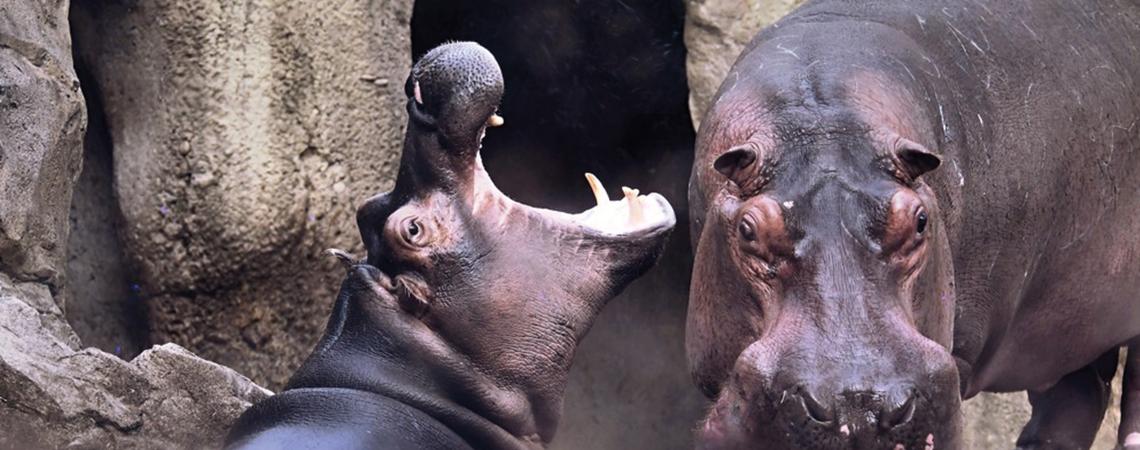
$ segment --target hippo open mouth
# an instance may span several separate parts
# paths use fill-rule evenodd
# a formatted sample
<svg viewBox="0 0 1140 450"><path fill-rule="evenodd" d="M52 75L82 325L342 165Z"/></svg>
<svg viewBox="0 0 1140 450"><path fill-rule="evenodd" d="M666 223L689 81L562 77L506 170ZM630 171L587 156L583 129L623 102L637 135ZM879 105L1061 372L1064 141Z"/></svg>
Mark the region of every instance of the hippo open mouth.
<svg viewBox="0 0 1140 450"><path fill-rule="evenodd" d="M641 194L639 189L622 186L622 198L613 201L601 181L591 173L586 173L585 177L596 200L596 205L576 214L529 206L509 199L495 188L487 176L485 189L494 188L492 192L480 193L484 195L499 197L501 201L511 201L512 207L527 209L558 227L577 228L580 233L593 236L598 239L610 238L615 240L634 239L641 237L651 237L657 234L671 230L675 222L674 213L668 201L658 193ZM480 160L476 169L485 173Z"/></svg>
<svg viewBox="0 0 1140 450"><path fill-rule="evenodd" d="M513 436L528 442L550 442L560 416L562 393L574 351L603 306L656 262L675 223L674 211L663 196L622 186L620 198L613 199L597 176L585 174L597 205L577 213L561 212L515 202L496 187L480 159L481 144L489 128L505 125L497 110L503 91L502 73L492 54L478 44L459 42L438 47L419 59L405 85L409 120L397 181L392 191L369 199L358 210L357 221L367 253L365 264L401 310L429 330L416 335L446 343L447 352L433 354L430 366L445 366L446 379L462 382L450 393L463 399L461 405ZM459 370L475 366L479 371Z"/></svg>
<svg viewBox="0 0 1140 450"><path fill-rule="evenodd" d="M495 113L503 92L503 78L493 56L478 44L460 42L437 47L417 61L405 85L409 122L394 190L367 200L357 211L357 222L368 256L362 261L336 251L348 270L325 335L283 393L252 408L235 429L231 440L250 443L271 442L298 446L289 434L292 416L300 418L324 448L333 440L358 442L357 448L537 449L551 441L561 415L563 390L575 350L603 306L656 262L675 223L674 211L663 196L622 187L622 198L612 199L596 176L585 174L598 205L576 214L529 206L512 200L495 186L480 160L480 147L488 128L503 125L504 119ZM265 425L263 417L275 419L273 428Z"/></svg>

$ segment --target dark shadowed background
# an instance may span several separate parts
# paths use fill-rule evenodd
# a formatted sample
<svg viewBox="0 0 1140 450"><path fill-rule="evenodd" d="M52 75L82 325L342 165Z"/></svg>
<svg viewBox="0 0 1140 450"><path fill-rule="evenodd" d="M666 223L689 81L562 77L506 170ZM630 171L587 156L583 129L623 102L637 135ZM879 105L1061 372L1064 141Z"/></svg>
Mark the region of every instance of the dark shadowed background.
<svg viewBox="0 0 1140 450"><path fill-rule="evenodd" d="M565 415L552 448L562 449L617 448L691 448L691 429L702 414L704 401L689 379L683 345L691 256L688 238L686 192L695 135L689 113L682 30L685 14L683 2L650 0L549 2L422 0L415 3L412 25L412 53L417 56L448 40L476 40L495 54L504 72L506 92L500 111L507 125L487 132L483 153L489 173L504 192L525 203L574 212L590 207L594 201L582 173L595 173L614 197L623 185L662 193L676 209L678 224L660 264L607 305L576 355L565 400Z"/></svg>

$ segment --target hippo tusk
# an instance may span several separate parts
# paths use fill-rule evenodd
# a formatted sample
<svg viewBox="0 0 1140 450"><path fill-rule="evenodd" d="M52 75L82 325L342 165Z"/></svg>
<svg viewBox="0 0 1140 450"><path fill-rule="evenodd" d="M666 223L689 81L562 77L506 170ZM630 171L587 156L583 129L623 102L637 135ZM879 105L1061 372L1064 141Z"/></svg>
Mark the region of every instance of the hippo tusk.
<svg viewBox="0 0 1140 450"><path fill-rule="evenodd" d="M417 104L424 104L419 83L415 81L413 86L414 98Z"/></svg>
<svg viewBox="0 0 1140 450"><path fill-rule="evenodd" d="M492 114L487 120L486 125L489 127L498 127L504 125L505 121L502 117L496 114Z"/></svg>
<svg viewBox="0 0 1140 450"><path fill-rule="evenodd" d="M643 205L638 197L639 193L639 189L633 189L623 186L622 189L629 208L629 223L635 226L640 225L644 219Z"/></svg>
<svg viewBox="0 0 1140 450"><path fill-rule="evenodd" d="M594 174L587 172L585 176L594 195L598 206L600 206L609 202L609 196L601 182Z"/></svg>
<svg viewBox="0 0 1140 450"><path fill-rule="evenodd" d="M352 255L342 250L333 248L325 250L330 254L336 257L345 267L345 268L350 270L357 262L356 258Z"/></svg>

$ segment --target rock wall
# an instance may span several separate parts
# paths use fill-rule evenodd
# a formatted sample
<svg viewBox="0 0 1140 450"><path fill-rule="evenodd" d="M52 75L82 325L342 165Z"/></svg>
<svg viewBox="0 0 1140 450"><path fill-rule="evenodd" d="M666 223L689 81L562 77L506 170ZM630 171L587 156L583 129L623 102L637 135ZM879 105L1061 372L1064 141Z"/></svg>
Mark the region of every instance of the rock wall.
<svg viewBox="0 0 1140 450"><path fill-rule="evenodd" d="M693 123L698 127L721 83L742 50L761 29L777 20L803 2L803 0L686 0L687 16L685 27L685 40L688 53L687 67L690 91L690 105ZM1024 392L1003 394L982 394L964 403L964 429L966 448L987 449L1012 448L1023 425L1028 421L1030 409ZM1116 429L1120 421L1119 400L1122 366L1114 382L1114 399L1092 449L1111 449L1115 446Z"/></svg>
<svg viewBox="0 0 1140 450"><path fill-rule="evenodd" d="M81 138L86 124L84 104L72 64L67 1L26 1L0 4L0 448L179 448L193 445L216 446L236 414L269 393L229 369L202 360L172 344L151 349L129 363L96 349L79 349L79 339L64 319L64 261L72 190L82 162Z"/></svg>
<svg viewBox="0 0 1140 450"><path fill-rule="evenodd" d="M113 191L121 212L124 253L150 324L152 342L175 342L270 386L280 387L311 349L323 330L342 273L323 251L331 246L360 252L354 217L356 205L390 185L403 133L403 82L411 61L409 36L411 0L252 2L147 0L134 2L79 1L72 12L79 63L89 71L105 113L113 160Z"/></svg>
<svg viewBox="0 0 1140 450"><path fill-rule="evenodd" d="M690 93L690 106L694 127L698 129L701 121L721 83L739 54L759 30L777 20L803 2L798 0L686 0L685 42L688 54L687 65Z"/></svg>
<svg viewBox="0 0 1140 450"><path fill-rule="evenodd" d="M0 9L0 76L0 151L0 270L20 280L43 282L55 290L63 285L63 263L68 225L67 216L73 185L81 164L79 151L85 124L85 112L82 95L73 69L69 31L67 25L68 1L27 1L23 2L5 2Z"/></svg>
<svg viewBox="0 0 1140 450"><path fill-rule="evenodd" d="M46 286L33 282L15 282L0 273L0 449L44 449L67 448L96 449L217 448L231 423L244 409L271 394L230 369L203 360L174 344L159 346L146 351L128 363L113 355L93 348L77 349L77 338L63 320Z"/></svg>

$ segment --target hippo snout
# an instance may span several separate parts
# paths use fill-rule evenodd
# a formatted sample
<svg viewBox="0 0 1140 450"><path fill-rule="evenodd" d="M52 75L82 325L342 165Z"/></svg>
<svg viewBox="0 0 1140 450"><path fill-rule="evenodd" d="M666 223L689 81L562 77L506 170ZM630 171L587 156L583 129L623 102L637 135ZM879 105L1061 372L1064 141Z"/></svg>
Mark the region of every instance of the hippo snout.
<svg viewBox="0 0 1140 450"><path fill-rule="evenodd" d="M851 423L866 422L865 428L877 428L883 430L890 430L908 422L913 418L916 406L916 391L913 385L908 383L893 386L883 386L878 389L862 390L846 390L838 395L821 394L819 389L812 388L805 384L798 385L793 390L798 398L802 411L811 421L824 426L840 424L848 425L846 429L839 425L840 433L850 433ZM793 414L799 415L801 411L796 410Z"/></svg>
<svg viewBox="0 0 1140 450"><path fill-rule="evenodd" d="M919 342L894 347L889 351L852 351L863 359L853 360L836 352L830 357L812 355L797 346L781 348L779 343L758 342L749 347L739 358L728 384L723 388L704 425L698 432L703 449L759 448L768 449L912 449L955 448L958 423L957 369L949 353L932 342Z"/></svg>

